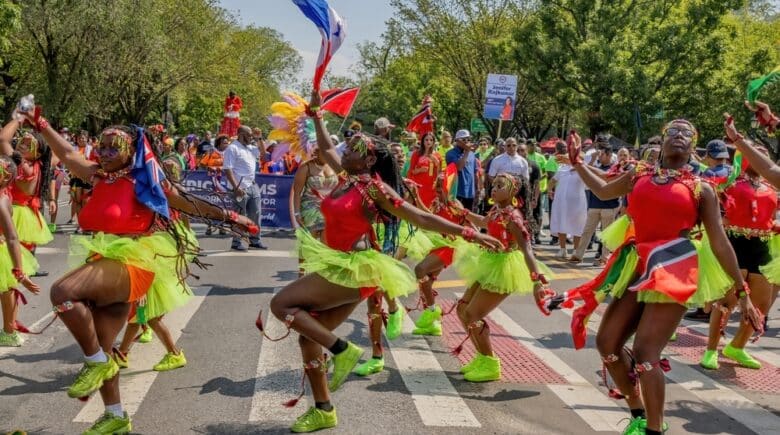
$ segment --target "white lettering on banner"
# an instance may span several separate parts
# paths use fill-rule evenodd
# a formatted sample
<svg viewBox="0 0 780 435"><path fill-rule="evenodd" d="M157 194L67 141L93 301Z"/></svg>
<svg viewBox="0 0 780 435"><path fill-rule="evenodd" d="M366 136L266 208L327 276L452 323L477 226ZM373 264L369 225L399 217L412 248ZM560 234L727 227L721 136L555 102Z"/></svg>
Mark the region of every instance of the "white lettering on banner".
<svg viewBox="0 0 780 435"><path fill-rule="evenodd" d="M486 98L483 115L487 119L498 119L511 120L514 116L514 107L516 103L517 76L496 74L489 74L487 79L486 92ZM509 113L504 112L507 104L507 99L509 104Z"/></svg>
<svg viewBox="0 0 780 435"><path fill-rule="evenodd" d="M264 206L275 206L276 204L276 199L274 198L265 197L261 197L261 205Z"/></svg>
<svg viewBox="0 0 780 435"><path fill-rule="evenodd" d="M260 191L261 195L276 195L277 193L277 188L276 184L262 184L258 186Z"/></svg>
<svg viewBox="0 0 780 435"><path fill-rule="evenodd" d="M182 182L183 186L188 189L214 190L213 189L214 186L212 180L207 180L189 179L185 178Z"/></svg>

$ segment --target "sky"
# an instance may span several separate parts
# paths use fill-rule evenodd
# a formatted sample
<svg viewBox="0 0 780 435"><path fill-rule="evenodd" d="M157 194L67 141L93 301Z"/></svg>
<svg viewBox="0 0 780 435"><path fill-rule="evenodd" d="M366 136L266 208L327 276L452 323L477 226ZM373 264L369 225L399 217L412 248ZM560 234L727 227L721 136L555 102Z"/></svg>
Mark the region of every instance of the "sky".
<svg viewBox="0 0 780 435"><path fill-rule="evenodd" d="M312 77L319 50L321 37L315 25L303 16L299 9L289 0L220 0L221 6L234 14L243 25L253 25L257 27L268 27L279 31L288 42L296 49L303 59L303 64L298 79ZM387 0L329 0L330 6L339 13L346 22L347 32L346 40L331 62L329 71L335 75L354 76L349 72L350 68L359 58L357 44L366 41L378 42L385 28L385 22L391 17L392 9Z"/></svg>

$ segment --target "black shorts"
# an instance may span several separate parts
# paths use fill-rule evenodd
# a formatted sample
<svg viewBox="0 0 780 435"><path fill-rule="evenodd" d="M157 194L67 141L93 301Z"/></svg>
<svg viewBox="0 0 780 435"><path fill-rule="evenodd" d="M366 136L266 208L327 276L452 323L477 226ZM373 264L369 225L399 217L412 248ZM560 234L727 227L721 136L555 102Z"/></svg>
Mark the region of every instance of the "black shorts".
<svg viewBox="0 0 780 435"><path fill-rule="evenodd" d="M759 267L769 263L771 259L769 246L769 242L762 240L758 237L748 238L743 236L729 235L728 238L735 252L740 269L748 270L748 273L761 274Z"/></svg>

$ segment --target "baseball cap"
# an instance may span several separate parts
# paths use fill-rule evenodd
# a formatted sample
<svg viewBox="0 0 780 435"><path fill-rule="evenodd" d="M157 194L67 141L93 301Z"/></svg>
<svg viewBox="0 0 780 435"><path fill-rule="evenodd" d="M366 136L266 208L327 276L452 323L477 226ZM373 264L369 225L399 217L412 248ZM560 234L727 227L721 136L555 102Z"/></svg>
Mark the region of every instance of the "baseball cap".
<svg viewBox="0 0 780 435"><path fill-rule="evenodd" d="M391 124L387 117L381 117L374 121L374 127L377 129L392 128L390 129L397 127L393 124Z"/></svg>
<svg viewBox="0 0 780 435"><path fill-rule="evenodd" d="M402 138L406 140L417 140L417 136L415 132L404 131Z"/></svg>
<svg viewBox="0 0 780 435"><path fill-rule="evenodd" d="M723 140L716 139L709 142L706 147L706 151L708 156L715 159L726 159L730 157L728 151L727 146Z"/></svg>
<svg viewBox="0 0 780 435"><path fill-rule="evenodd" d="M455 138L456 140L459 139L470 138L471 136L470 132L469 131L465 129L461 129L456 132Z"/></svg>

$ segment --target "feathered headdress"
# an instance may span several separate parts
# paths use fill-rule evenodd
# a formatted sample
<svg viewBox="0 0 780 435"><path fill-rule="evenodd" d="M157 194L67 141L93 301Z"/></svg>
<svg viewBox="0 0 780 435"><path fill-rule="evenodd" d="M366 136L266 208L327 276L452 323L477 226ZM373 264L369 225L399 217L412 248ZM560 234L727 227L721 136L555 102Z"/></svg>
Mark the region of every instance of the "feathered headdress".
<svg viewBox="0 0 780 435"><path fill-rule="evenodd" d="M283 101L273 103L271 107L272 115L268 119L273 129L268 136L268 140L276 140L278 143L273 152L272 158L275 159L289 151L298 156L305 159L311 156L313 148L316 143L316 136L313 123L306 113L307 102L297 94L289 92L283 95Z"/></svg>

